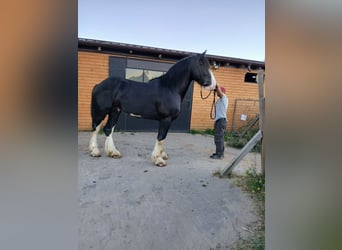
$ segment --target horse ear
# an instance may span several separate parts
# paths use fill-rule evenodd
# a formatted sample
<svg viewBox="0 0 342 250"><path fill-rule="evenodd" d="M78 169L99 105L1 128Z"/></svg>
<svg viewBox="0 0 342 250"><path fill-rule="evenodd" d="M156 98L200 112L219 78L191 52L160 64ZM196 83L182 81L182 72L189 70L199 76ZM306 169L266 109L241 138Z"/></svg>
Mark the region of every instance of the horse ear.
<svg viewBox="0 0 342 250"><path fill-rule="evenodd" d="M205 50L202 54L203 57L206 53L208 51L206 50Z"/></svg>

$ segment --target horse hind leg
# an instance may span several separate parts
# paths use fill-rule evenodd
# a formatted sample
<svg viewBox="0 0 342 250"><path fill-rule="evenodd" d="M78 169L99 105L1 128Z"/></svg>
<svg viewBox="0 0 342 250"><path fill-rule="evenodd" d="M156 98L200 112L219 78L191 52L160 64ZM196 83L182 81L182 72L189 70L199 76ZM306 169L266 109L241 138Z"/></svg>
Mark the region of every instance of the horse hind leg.
<svg viewBox="0 0 342 250"><path fill-rule="evenodd" d="M100 151L98 147L97 140L97 136L99 132L101 127L101 123L99 124L98 124L92 134L89 145L89 152L92 157L100 157L101 155Z"/></svg>
<svg viewBox="0 0 342 250"><path fill-rule="evenodd" d="M119 108L115 108L113 112L110 114L107 122L104 128L104 132L106 136L105 145L105 151L108 157L117 158L121 158L122 156L115 146L113 138L113 134L115 126L118 120L120 114L120 110Z"/></svg>
<svg viewBox="0 0 342 250"><path fill-rule="evenodd" d="M91 107L90 112L91 110L92 126L92 133L88 148L89 150L89 154L94 157L98 157L101 156L100 150L99 150L97 142L97 136L101 128L102 122L106 115L106 113L103 109L102 111L97 104L96 99L97 98L95 94L94 93L94 88L92 92L91 103Z"/></svg>
<svg viewBox="0 0 342 250"><path fill-rule="evenodd" d="M113 135L114 127L113 127L109 135L107 137L106 135L105 146L105 151L108 157L117 158L121 158L122 156L120 152L119 152L115 146L113 139Z"/></svg>

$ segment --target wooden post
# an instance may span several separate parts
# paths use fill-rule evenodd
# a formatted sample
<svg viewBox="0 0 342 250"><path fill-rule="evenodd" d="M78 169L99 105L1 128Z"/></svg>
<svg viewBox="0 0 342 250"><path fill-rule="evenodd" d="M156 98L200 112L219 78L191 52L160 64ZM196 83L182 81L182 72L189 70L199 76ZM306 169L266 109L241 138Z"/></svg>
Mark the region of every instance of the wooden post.
<svg viewBox="0 0 342 250"><path fill-rule="evenodd" d="M262 136L261 131L259 130L246 145L242 148L240 152L225 168L220 171L220 176L226 176L230 174L235 166L240 162L243 158L260 140Z"/></svg>
<svg viewBox="0 0 342 250"><path fill-rule="evenodd" d="M264 140L264 136L263 131L264 131L265 111L265 104L264 85L264 72L261 68L258 72L257 79L256 79L258 84L259 90L259 112L260 114L259 125L262 137L261 140L261 165L262 175L265 176L265 159Z"/></svg>

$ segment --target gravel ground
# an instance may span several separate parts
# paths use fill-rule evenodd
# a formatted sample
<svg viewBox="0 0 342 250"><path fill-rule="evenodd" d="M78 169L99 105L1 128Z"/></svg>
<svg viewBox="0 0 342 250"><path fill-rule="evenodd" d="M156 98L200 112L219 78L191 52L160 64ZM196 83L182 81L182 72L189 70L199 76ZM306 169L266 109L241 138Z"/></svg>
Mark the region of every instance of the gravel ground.
<svg viewBox="0 0 342 250"><path fill-rule="evenodd" d="M224 167L240 151L227 147L224 160L215 160L208 158L214 149L213 136L185 134L187 133L169 133L164 145L165 150L169 156L168 165L162 168L154 166L150 160L150 156L156 139L156 133L114 133L114 143L123 156L119 159L113 159L105 156L103 147L105 136L99 135L99 147L103 156L98 158L89 157L87 150L91 132L80 132L78 136L79 158L79 225L79 248L83 250L89 249L130 250L206 249L226 249L238 239L238 235L244 230L245 226L257 221L252 202L249 197L233 184L231 180L218 178L212 174ZM260 154L250 152L234 171L235 174L243 174L247 168L254 167L260 171Z"/></svg>

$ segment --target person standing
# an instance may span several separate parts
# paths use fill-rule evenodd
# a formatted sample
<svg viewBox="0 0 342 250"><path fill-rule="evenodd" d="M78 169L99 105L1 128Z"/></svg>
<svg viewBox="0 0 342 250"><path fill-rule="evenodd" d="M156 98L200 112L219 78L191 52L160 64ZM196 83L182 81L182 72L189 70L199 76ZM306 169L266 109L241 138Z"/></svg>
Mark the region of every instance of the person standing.
<svg viewBox="0 0 342 250"><path fill-rule="evenodd" d="M227 125L227 117L226 115L228 107L228 98L225 93L226 93L225 87L216 85L215 92L219 98L215 104L215 108L214 129L214 140L216 148L216 152L211 155L210 158L215 159L223 159L224 155L224 135Z"/></svg>

